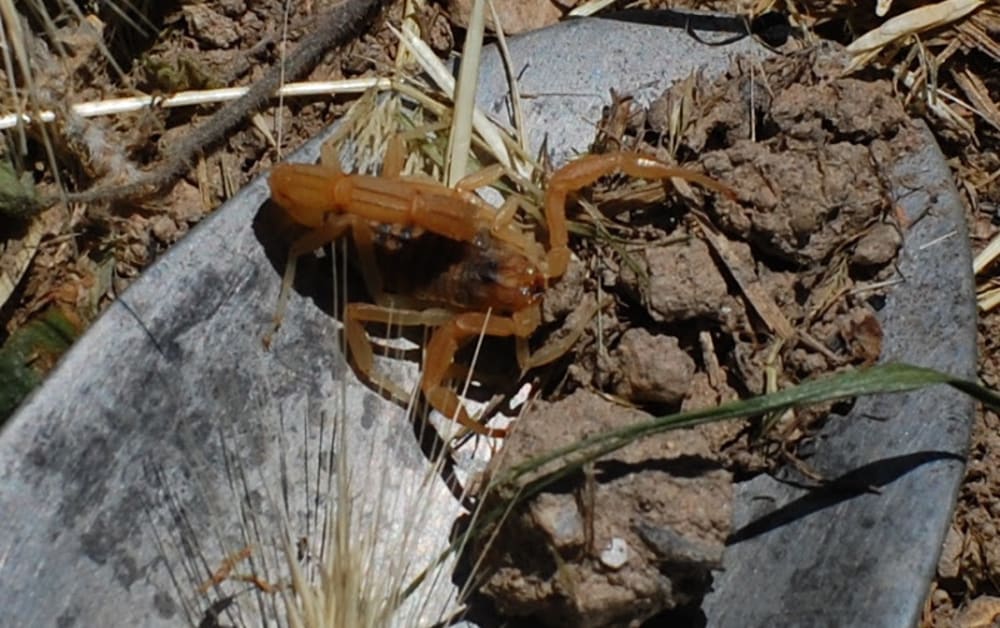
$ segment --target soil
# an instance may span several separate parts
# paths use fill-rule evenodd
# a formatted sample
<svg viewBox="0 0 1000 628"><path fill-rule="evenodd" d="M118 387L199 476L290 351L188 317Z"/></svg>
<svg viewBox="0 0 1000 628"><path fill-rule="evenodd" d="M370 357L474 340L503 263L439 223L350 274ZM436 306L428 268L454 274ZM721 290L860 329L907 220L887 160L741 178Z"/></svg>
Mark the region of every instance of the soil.
<svg viewBox="0 0 1000 628"><path fill-rule="evenodd" d="M623 255L597 239L580 242L577 265L552 291L552 317L599 290L606 297L600 311L600 333L588 330L563 378L520 418L491 470L495 476L545 451L612 428L765 391L764 371L773 367L780 387L848 366L874 363L880 353L881 330L868 299L850 296L855 286L889 278L904 227L896 223L880 169L907 149L909 120L887 81L840 78L839 51L830 47L765 63L760 67L738 59L723 79L674 87L652 105L643 125L625 129L617 144L650 143L641 150L654 151L671 142L683 163L737 189L737 198L691 190L615 214L614 228L633 245ZM533 615L547 625L626 625L678 606L697 604L708 588L726 536L732 477L758 472L780 461L776 455L795 451L795 442L815 431L826 412L814 410L783 418L778 430L761 435L759 423L714 425L660 435L600 459L595 465L517 508L492 544L483 571L493 574L482 589L506 615ZM696 95L684 104L692 121L678 138L669 138L657 121L688 92ZM748 127L746 112L731 105L751 90L766 95L753 101L756 132ZM621 201L620 180L602 196ZM619 565L606 560L612 546L624 553ZM668 549L649 541L654 527L658 538L669 538Z"/></svg>
<svg viewBox="0 0 1000 628"><path fill-rule="evenodd" d="M928 596L922 625L928 627L959 626L993 626L1000 617L1000 537L997 527L1000 511L1000 417L995 412L979 407L977 411L965 479L961 489L954 519L944 543L935 581ZM998 314L994 310L980 320L980 374L985 384L995 389L1000 385L1000 365L995 347L1000 337Z"/></svg>
<svg viewBox="0 0 1000 628"><path fill-rule="evenodd" d="M493 598L502 615L510 617L533 616L547 625L591 627L621 625L644 620L664 609L700 601L713 570L719 567L729 527L732 481L708 438L700 431L677 431L640 440L600 460L585 472L585 478L543 493L508 517L489 546L483 562L494 573L479 591ZM514 431L493 463L494 472L598 433L630 425L649 417L640 410L622 407L581 388L558 403L537 402ZM496 494L492 498L503 504L512 495Z"/></svg>
<svg viewBox="0 0 1000 628"><path fill-rule="evenodd" d="M533 453L654 414L698 408L766 390L764 370L777 366L778 386L878 358L881 333L871 311L876 299L849 296L851 286L885 278L907 225L897 225L878 166L891 159L907 119L888 81L834 78L835 62L825 55L801 55L758 69L739 63L719 82L679 86L643 112L609 112L608 118L623 121L601 144L642 148L698 169L739 191L735 202L690 184L677 192L610 181L592 197L610 216L605 229L634 243L623 250L585 239L566 278L546 296L545 318L555 328L583 301L600 308L601 330L586 333L564 375L544 377L546 399L522 418L494 467L496 473ZM784 415L769 438L752 439L746 426L728 424L643 440L606 458L515 512L489 554L497 575L485 587L505 613L537 615L555 626L571 618L599 625L637 621L673 607L698 603L727 532L731 476L766 469L815 428L824 411ZM50 131L61 177L54 179L40 138L33 138L25 155L11 154L42 197L123 181L164 161L181 140L211 117L216 108L158 109L86 121L68 117L61 103L103 99L137 90L162 96L180 90L251 84L301 38L331 2L296 2L284 33L283 2L163 2L153 17L157 32L136 33L110 12L87 20L57 19L54 41L33 46L32 64L42 104L65 115ZM165 194L139 202L41 207L25 197L0 207L0 285L5 335L12 336L57 312L67 337L80 332L131 280L237 189L343 112L346 98L316 98L271 106L210 150ZM927 605L924 626L988 625L1000 616L1000 500L1000 416L980 409L959 505ZM981 176L1000 169L1000 140L987 128L974 150L931 120L967 194L975 247L980 249L996 232L1000 182ZM388 74L396 45L386 25L399 22L402 2L390 2L376 29L323 58L308 78L323 80ZM436 52L450 55L461 34L460 0L431 6L419 17ZM1000 315L992 311L980 321L981 376L987 385L1000 388ZM537 27L575 2L547 2L548 13L523 16L526 29ZM26 349L37 376L55 363L56 357ZM672 114L689 111L682 135L670 136ZM99 51L101 41L116 53L121 76ZM741 106L752 83L756 100L752 117ZM722 11L745 3L713 2ZM57 43L66 53L58 60L50 51Z"/></svg>
<svg viewBox="0 0 1000 628"><path fill-rule="evenodd" d="M58 197L60 184L70 192L123 185L169 161L188 135L211 120L217 107L142 110L109 118L80 119L69 114L60 103L101 100L107 95L133 91L162 96L179 91L253 84L305 35L331 2L300 2L289 16L287 34L282 31L284 2L227 2L162 4L156 38L147 40L111 15L100 16L118 27L113 29L96 16L81 24L65 27L56 34L59 42L75 42L73 61L68 67L41 44L32 64L43 108L54 108L66 117L50 133L62 174L58 182L46 174L44 151L40 143L27 158L35 161L37 197ZM283 107L270 107L251 123L214 141L181 180L161 194L144 198L92 203L69 212L64 205L56 205L34 218L59 245L42 245L20 283L16 301L8 303L4 323L9 334L49 307L79 313L84 304L98 298L103 305L193 226L245 184L344 112L344 98L319 97L312 99L287 99ZM374 75L392 64L393 37L386 24L399 19L401 3L393 3L375 31L365 32L342 50L325 56L306 79L329 80ZM98 46L102 34L113 50L128 44L129 56L116 59L126 72L119 77ZM112 292L103 283L95 295L92 282L79 280L99 273L110 264ZM0 235L21 233L23 222L4 221ZM17 237L6 241L5 261L17 256ZM19 268L0 267L17 284ZM100 308L89 308L83 320L90 321Z"/></svg>

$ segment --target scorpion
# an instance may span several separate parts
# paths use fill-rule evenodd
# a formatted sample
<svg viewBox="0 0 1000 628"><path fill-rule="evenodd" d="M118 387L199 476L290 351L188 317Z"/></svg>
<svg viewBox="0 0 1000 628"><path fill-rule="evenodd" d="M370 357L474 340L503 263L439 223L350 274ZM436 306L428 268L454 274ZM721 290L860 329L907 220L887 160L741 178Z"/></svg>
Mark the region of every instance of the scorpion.
<svg viewBox="0 0 1000 628"><path fill-rule="evenodd" d="M570 195L589 186L605 175L621 172L631 177L652 180L682 179L735 198L733 190L703 174L634 152L583 155L555 171L548 180L543 205L547 247L543 247L516 222L518 203L510 198L498 210L474 192L498 179L501 171L492 167L468 176L452 187L428 180L402 175L403 155L399 144L392 144L384 159L381 176L343 173L336 158L325 151L320 164L277 164L268 178L272 200L307 232L291 244L275 318L276 330L291 289L297 259L348 234L352 237L361 276L374 303L352 302L345 306L343 321L348 355L354 369L363 378L404 403L411 396L397 384L376 371L372 346L364 324L376 323L433 328L426 346L420 388L429 406L478 434L502 438L506 430L486 427L471 417L450 384L455 372L455 354L468 340L482 335L515 338L518 362L522 372L554 361L571 349L578 332L530 353L527 340L541 324L541 302L546 288L565 274L570 258L566 205ZM419 241L434 243L419 248Z"/></svg>

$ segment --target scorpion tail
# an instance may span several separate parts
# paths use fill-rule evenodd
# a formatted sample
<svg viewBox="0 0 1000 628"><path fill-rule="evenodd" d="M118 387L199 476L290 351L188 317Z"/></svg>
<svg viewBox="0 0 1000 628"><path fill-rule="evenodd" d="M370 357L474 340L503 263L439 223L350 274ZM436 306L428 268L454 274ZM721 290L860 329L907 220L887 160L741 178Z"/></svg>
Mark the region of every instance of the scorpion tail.
<svg viewBox="0 0 1000 628"><path fill-rule="evenodd" d="M336 210L334 191L335 183L343 176L339 169L327 166L308 164L278 164L272 169L269 180L272 199L286 211L291 218L301 225L312 228L317 228L323 226L326 215Z"/></svg>

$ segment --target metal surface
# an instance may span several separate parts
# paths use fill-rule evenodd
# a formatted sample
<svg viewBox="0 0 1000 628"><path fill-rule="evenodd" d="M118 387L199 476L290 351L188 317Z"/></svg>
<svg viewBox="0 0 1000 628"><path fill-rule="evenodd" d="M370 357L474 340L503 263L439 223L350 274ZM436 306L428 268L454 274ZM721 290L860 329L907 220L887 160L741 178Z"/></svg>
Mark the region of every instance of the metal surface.
<svg viewBox="0 0 1000 628"><path fill-rule="evenodd" d="M334 321L318 304L296 292L285 324L269 352L261 344L276 301L283 255L258 212L268 193L260 179L247 187L148 270L90 329L0 435L0 623L13 626L178 625L200 621L213 597L196 593L212 562L244 545L245 504L253 504L255 526L278 531L286 518L294 532L316 534L307 498L325 475L302 461L318 459L334 415L344 407L353 416L348 437L374 474L390 476L397 494L424 475L427 463L401 410L357 383L338 355ZM729 550L706 612L712 625L910 625L918 613L961 477L962 463L950 456L965 450L972 404L948 390L936 390L861 401L853 411L860 419L832 421L814 462L830 477L853 475L861 485L879 486L881 493L839 493L819 499L761 477L739 488L737 542ZM546 136L557 161L585 148L612 87L647 99L697 67L718 72L733 54L755 48L749 39L727 47L702 46L678 30L591 20L568 23L512 40L511 47L535 147ZM929 138L924 148L899 166L899 173L919 176L920 190L897 195L909 212L926 212L909 233L901 269L908 281L895 288L883 313L887 356L967 376L974 371L975 338L970 263L961 209L946 166ZM432 519L417 527L403 517L386 525L393 529L416 527L429 539L445 536L459 507L442 485L433 498ZM503 72L495 55L485 57L480 100L488 111L505 117ZM265 551L257 551L258 569L280 560ZM951 230L957 233L934 247L920 245ZM321 137L296 157L314 159ZM252 613L223 620L258 624Z"/></svg>

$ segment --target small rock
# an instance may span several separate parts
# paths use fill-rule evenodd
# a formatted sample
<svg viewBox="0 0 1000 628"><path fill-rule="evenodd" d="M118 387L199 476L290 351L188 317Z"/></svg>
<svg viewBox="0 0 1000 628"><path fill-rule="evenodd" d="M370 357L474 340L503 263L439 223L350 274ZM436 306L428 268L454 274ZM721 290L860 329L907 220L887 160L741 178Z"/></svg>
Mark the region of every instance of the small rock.
<svg viewBox="0 0 1000 628"><path fill-rule="evenodd" d="M656 526L639 521L634 526L641 539L656 553L660 560L674 565L687 564L709 566L714 569L722 568L722 557L724 546L718 543L704 542L682 535L666 526Z"/></svg>
<svg viewBox="0 0 1000 628"><path fill-rule="evenodd" d="M446 56L454 49L455 43L454 35L446 13L439 4L431 4L420 11L421 35L436 53L442 56Z"/></svg>
<svg viewBox="0 0 1000 628"><path fill-rule="evenodd" d="M544 27L559 21L568 9L566 5L576 4L567 1L557 2L550 0L494 0L493 4L505 34L515 34ZM467 28L474 0L448 0L448 13L456 26ZM488 28L495 30L489 9L486 13L486 23Z"/></svg>
<svg viewBox="0 0 1000 628"><path fill-rule="evenodd" d="M215 11L204 4L192 4L184 7L184 13L187 25L191 33L202 42L217 48L229 48L241 38L238 30L234 21Z"/></svg>
<svg viewBox="0 0 1000 628"><path fill-rule="evenodd" d="M956 619L954 625L966 628L988 628L993 626L995 621L1000 615L1000 598L994 596L982 595L970 601Z"/></svg>
<svg viewBox="0 0 1000 628"><path fill-rule="evenodd" d="M945 589L935 588L931 595L931 603L933 608L939 608L949 604L950 602L950 597Z"/></svg>
<svg viewBox="0 0 1000 628"><path fill-rule="evenodd" d="M727 286L712 257L707 245L699 239L691 238L688 242L648 249L645 254L649 276L649 283L645 296L651 316L659 322L670 322L701 317L717 319L727 296Z"/></svg>
<svg viewBox="0 0 1000 628"><path fill-rule="evenodd" d="M247 12L247 6L245 0L218 0L217 5L224 15L233 18L237 18L243 15Z"/></svg>
<svg viewBox="0 0 1000 628"><path fill-rule="evenodd" d="M614 570L620 569L628 562L628 545L624 538L614 537L602 551L600 555L601 562L607 567Z"/></svg>
<svg viewBox="0 0 1000 628"><path fill-rule="evenodd" d="M675 404L680 402L687 394L695 373L696 366L692 358L682 349L674 336L654 335L642 328L631 328L623 334L619 344L612 354L618 365L619 372L615 388L617 394L632 401Z"/></svg>
<svg viewBox="0 0 1000 628"><path fill-rule="evenodd" d="M690 381L686 395L681 407L681 411L695 411L713 407L726 402L738 399L739 395L725 380L723 375L720 381L713 383L707 373L698 370ZM731 426L739 426L737 422L722 422ZM705 428L710 432L713 428ZM737 431L743 428L738 427Z"/></svg>
<svg viewBox="0 0 1000 628"><path fill-rule="evenodd" d="M851 261L854 266L865 268L878 267L886 264L893 260L902 242L902 237L897 227L887 223L882 223L875 226L857 242Z"/></svg>
<svg viewBox="0 0 1000 628"><path fill-rule="evenodd" d="M531 517L540 530L547 534L553 548L561 551L565 551L581 547L585 540L582 518L575 499L572 495L545 493L541 493L530 506Z"/></svg>
<svg viewBox="0 0 1000 628"><path fill-rule="evenodd" d="M870 309L866 308L857 308L837 320L841 337L847 344L852 357L859 360L867 366L877 361L881 354L883 335L882 326Z"/></svg>
<svg viewBox="0 0 1000 628"><path fill-rule="evenodd" d="M161 242L168 244L176 241L178 234L178 230L174 221L170 218L166 216L161 215L152 219L150 227L151 234Z"/></svg>
<svg viewBox="0 0 1000 628"><path fill-rule="evenodd" d="M587 277L587 269L579 259L572 257L564 274L556 284L546 292L543 302L543 321L548 322L561 320L571 313L578 310L585 293L584 282Z"/></svg>
<svg viewBox="0 0 1000 628"><path fill-rule="evenodd" d="M823 354L809 351L800 347L792 350L788 355L786 359L787 368L792 372L804 374L812 374L824 372L830 368L828 359Z"/></svg>
<svg viewBox="0 0 1000 628"><path fill-rule="evenodd" d="M937 570L940 578L955 578L959 576L961 565L961 558L963 547L963 536L952 524L949 528L945 538Z"/></svg>

